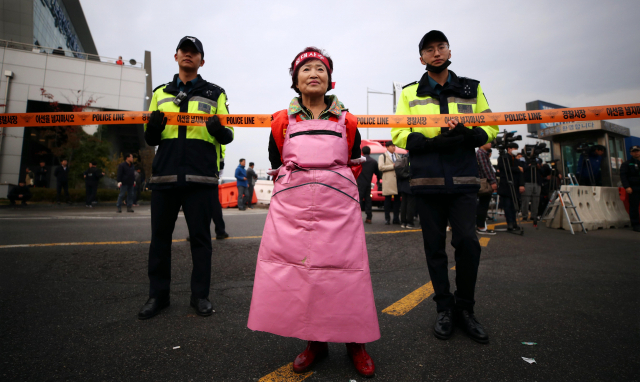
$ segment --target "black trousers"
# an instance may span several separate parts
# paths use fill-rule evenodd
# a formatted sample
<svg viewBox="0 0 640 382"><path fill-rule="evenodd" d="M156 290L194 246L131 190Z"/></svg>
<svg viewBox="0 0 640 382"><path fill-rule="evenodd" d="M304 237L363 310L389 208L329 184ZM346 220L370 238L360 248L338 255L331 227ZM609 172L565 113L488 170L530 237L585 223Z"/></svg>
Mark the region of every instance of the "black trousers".
<svg viewBox="0 0 640 382"><path fill-rule="evenodd" d="M477 201L475 192L463 194L439 194L415 195L422 228L424 246L428 268L435 294L434 300L437 305L438 312L450 309L465 309L472 312L475 303L474 296L481 249L476 233L475 214ZM452 228L452 245L455 249L456 275L456 293L451 295L448 275L449 269L448 260L446 252L446 231L448 221Z"/></svg>
<svg viewBox="0 0 640 382"><path fill-rule="evenodd" d="M487 215L492 195L490 194L486 195L482 195L478 194L478 204L476 212L476 227L483 229L486 224Z"/></svg>
<svg viewBox="0 0 640 382"><path fill-rule="evenodd" d="M400 217L401 223L413 225L414 224L415 208L415 200L412 194L402 193L401 198Z"/></svg>
<svg viewBox="0 0 640 382"><path fill-rule="evenodd" d="M69 199L68 182L57 182L56 187L57 197L57 201L60 202L61 198L61 191L64 190L65 194L65 201L69 202Z"/></svg>
<svg viewBox="0 0 640 382"><path fill-rule="evenodd" d="M629 211L630 219L632 227L640 226L639 205L640 207L640 187L632 187L633 194L629 194Z"/></svg>
<svg viewBox="0 0 640 382"><path fill-rule="evenodd" d="M212 213L212 218L216 235L221 235L225 233L225 223L223 219L222 207L219 198L219 191L218 187L213 188Z"/></svg>
<svg viewBox="0 0 640 382"><path fill-rule="evenodd" d="M96 200L96 198L98 186L97 184L88 184L87 182L86 187L86 205L91 205L94 200Z"/></svg>
<svg viewBox="0 0 640 382"><path fill-rule="evenodd" d="M392 208L393 210L393 222L398 224L399 220L399 212L401 204L400 195L389 195L385 196L384 207L385 221L390 221L390 214Z"/></svg>
<svg viewBox="0 0 640 382"><path fill-rule="evenodd" d="M508 223L516 224L517 212L515 207L514 200L509 196L500 195L500 198L502 205L503 210L504 208L505 218Z"/></svg>
<svg viewBox="0 0 640 382"><path fill-rule="evenodd" d="M21 198L16 197L8 196L8 198L11 204L15 204L17 200L18 201L21 201L22 204L24 204L31 199L31 196L24 196Z"/></svg>
<svg viewBox="0 0 640 382"><path fill-rule="evenodd" d="M211 264L212 248L210 226L212 218L213 189L202 187L181 187L167 190L153 190L151 200L151 213L152 235L149 253L148 274L150 281L150 297L165 296L169 294L171 278L171 255L172 235L181 206L184 213L190 236L190 242L193 265L191 277L191 291L193 296L197 298L207 298L209 294L211 275Z"/></svg>
<svg viewBox="0 0 640 382"><path fill-rule="evenodd" d="M370 182L368 187L364 186L360 186L358 187L361 210L366 212L366 219L371 220L372 218L372 208L371 189Z"/></svg>
<svg viewBox="0 0 640 382"><path fill-rule="evenodd" d="M249 184L245 195L245 207L251 207L253 198L254 190L254 185Z"/></svg>

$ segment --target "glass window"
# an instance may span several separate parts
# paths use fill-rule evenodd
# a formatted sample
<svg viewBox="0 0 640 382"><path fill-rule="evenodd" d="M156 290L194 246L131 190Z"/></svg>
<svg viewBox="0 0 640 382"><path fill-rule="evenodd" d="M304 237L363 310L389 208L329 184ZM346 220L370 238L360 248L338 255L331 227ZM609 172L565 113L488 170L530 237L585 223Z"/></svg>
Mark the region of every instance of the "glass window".
<svg viewBox="0 0 640 382"><path fill-rule="evenodd" d="M610 158L612 173L614 175L618 175L619 173L619 169L617 157L618 153L617 144L615 137L609 137L608 143L609 141Z"/></svg>

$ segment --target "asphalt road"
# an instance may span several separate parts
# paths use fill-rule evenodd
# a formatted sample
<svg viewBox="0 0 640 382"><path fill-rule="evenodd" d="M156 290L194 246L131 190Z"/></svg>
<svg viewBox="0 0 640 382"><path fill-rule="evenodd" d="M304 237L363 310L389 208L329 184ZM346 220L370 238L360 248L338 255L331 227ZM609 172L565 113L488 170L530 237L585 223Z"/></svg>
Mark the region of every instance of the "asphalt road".
<svg viewBox="0 0 640 382"><path fill-rule="evenodd" d="M149 294L146 267L150 235L149 206L141 206L132 214L116 214L111 206L90 210L74 207L54 208L0 209L0 381L256 381L260 380L285 381L363 381L352 367L343 344L330 344L330 355L310 375L292 376L284 370L305 345L303 341L246 329L256 258L267 210L225 211L225 221L232 240L214 241L211 298L216 314L202 319L189 306L191 261L185 219L179 217L174 234L171 307L152 320L140 321L135 316ZM366 346L377 366L377 381L627 381L640 380L640 235L627 229L599 231L573 235L565 231L527 226L524 237L503 233L484 241L476 294L476 314L491 336L489 345L477 344L458 331L450 341L437 340L431 333L436 304L429 297L400 317L381 312L429 281L420 233L382 224L382 212L375 212L373 225L365 226L376 303L383 338ZM453 249L449 247L450 267L454 267ZM522 357L535 358L534 365L523 361ZM522 345L522 341L535 342L535 346ZM281 368L280 376L271 374Z"/></svg>

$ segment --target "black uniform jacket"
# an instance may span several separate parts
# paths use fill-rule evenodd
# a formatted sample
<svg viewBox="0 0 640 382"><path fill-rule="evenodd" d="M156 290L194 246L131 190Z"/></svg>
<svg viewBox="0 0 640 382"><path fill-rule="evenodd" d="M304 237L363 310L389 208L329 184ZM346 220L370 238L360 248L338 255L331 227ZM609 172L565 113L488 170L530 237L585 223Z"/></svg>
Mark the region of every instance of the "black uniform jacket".
<svg viewBox="0 0 640 382"><path fill-rule="evenodd" d="M620 168L620 176L622 184L624 188L632 188L634 192L640 191L640 160L636 160L635 158L632 158L622 164Z"/></svg>

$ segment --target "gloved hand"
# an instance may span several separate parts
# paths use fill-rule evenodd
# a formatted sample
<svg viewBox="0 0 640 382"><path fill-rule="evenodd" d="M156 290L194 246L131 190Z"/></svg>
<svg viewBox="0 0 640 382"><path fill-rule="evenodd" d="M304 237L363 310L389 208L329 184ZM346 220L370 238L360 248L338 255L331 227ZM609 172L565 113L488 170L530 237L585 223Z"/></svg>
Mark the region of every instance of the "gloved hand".
<svg viewBox="0 0 640 382"><path fill-rule="evenodd" d="M118 182L117 187L120 188L121 188L122 184L122 182Z"/></svg>
<svg viewBox="0 0 640 382"><path fill-rule="evenodd" d="M220 121L217 115L213 115L207 120L206 125L207 130L211 136L216 137L220 132L224 131L225 127L221 125Z"/></svg>
<svg viewBox="0 0 640 382"><path fill-rule="evenodd" d="M154 110L151 114L149 118L149 122L147 124L147 129L151 128L152 129L160 132L161 133L164 129L167 123L167 119L164 115L164 113L158 110Z"/></svg>
<svg viewBox="0 0 640 382"><path fill-rule="evenodd" d="M459 123L452 129L453 135L460 135L465 136L470 134L471 133L471 129L468 128L461 123Z"/></svg>
<svg viewBox="0 0 640 382"><path fill-rule="evenodd" d="M464 140L464 136L460 135L448 136L439 135L431 139L427 139L427 145L431 150L443 149L453 147L462 144Z"/></svg>

